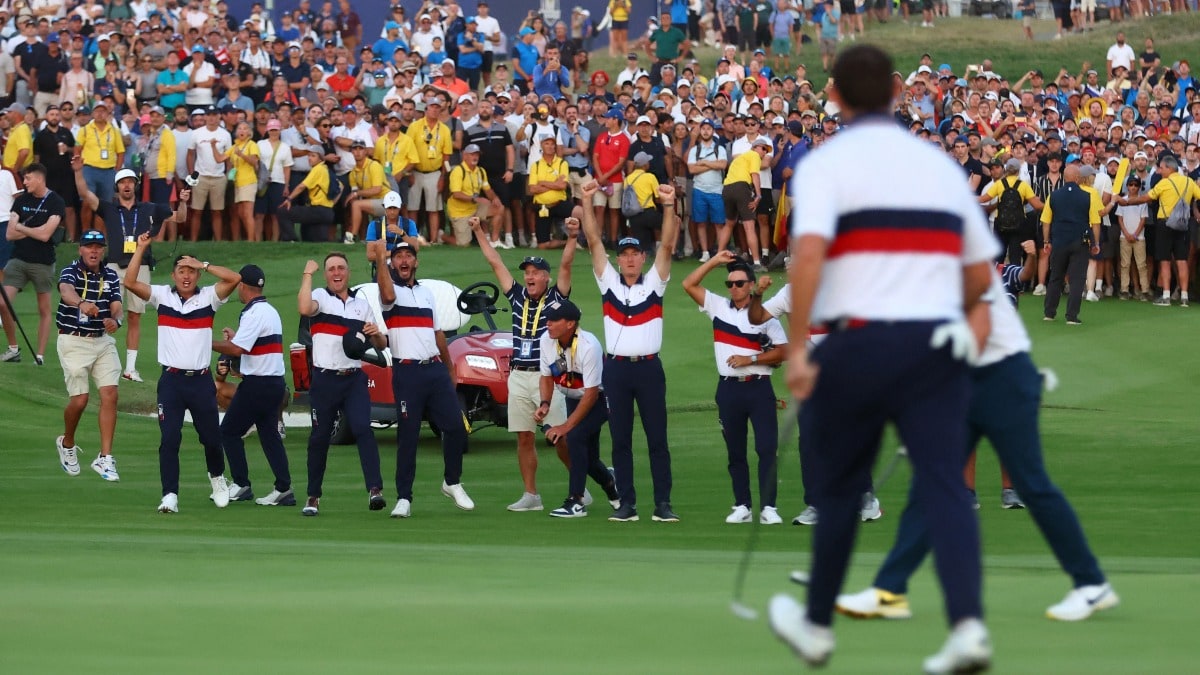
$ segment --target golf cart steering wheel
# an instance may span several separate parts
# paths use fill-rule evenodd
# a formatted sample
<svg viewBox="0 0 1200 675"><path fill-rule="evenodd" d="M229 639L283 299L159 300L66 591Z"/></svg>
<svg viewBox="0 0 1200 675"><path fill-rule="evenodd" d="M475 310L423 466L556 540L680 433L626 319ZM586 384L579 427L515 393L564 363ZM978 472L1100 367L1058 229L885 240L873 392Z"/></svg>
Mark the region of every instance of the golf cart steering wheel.
<svg viewBox="0 0 1200 675"><path fill-rule="evenodd" d="M462 313L471 315L484 313L494 306L500 295L500 288L495 284L488 281L480 281L472 284L462 290L457 299L458 310Z"/></svg>

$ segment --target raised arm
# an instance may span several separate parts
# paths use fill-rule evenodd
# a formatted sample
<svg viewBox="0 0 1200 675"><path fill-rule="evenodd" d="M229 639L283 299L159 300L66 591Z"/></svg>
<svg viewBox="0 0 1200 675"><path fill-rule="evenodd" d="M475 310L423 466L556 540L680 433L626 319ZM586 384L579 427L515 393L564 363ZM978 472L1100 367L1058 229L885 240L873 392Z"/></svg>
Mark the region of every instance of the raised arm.
<svg viewBox="0 0 1200 675"><path fill-rule="evenodd" d="M594 210L586 207L582 209L582 228L588 243L589 250L592 258L593 271L597 279L603 275L609 263L603 242L599 224L595 220ZM584 196L583 203L587 205L597 191L599 187L595 180L590 180L581 186L581 190Z"/></svg>
<svg viewBox="0 0 1200 675"><path fill-rule="evenodd" d="M142 233L137 238L135 251L132 255L129 265L126 270L126 275L123 283L126 289L144 301L148 301L151 294L150 285L139 281L137 278L145 251L150 244L151 239L148 233Z"/></svg>
<svg viewBox="0 0 1200 675"><path fill-rule="evenodd" d="M493 271L502 292L508 291L514 283L513 277L506 267L502 259L484 233L480 219L472 216L468 221L478 243L481 252Z"/></svg>
<svg viewBox="0 0 1200 675"><path fill-rule="evenodd" d="M178 264L194 268L200 271L207 271L219 279L214 288L219 299L224 300L230 296L241 281L241 275L227 268L209 263L204 263L191 256L184 256Z"/></svg>
<svg viewBox="0 0 1200 675"><path fill-rule="evenodd" d="M572 216L565 219L564 223L566 230L567 239L560 262L556 284L559 291L565 295L570 295L572 284L572 267L578 244L578 236L581 228L579 219ZM592 210L585 205L580 211Z"/></svg>
<svg viewBox="0 0 1200 675"><path fill-rule="evenodd" d="M87 205L90 210L95 211L98 209L99 201L98 197L92 192L88 188L82 172L83 162L80 155L76 155L72 157L71 166L74 173L77 192L83 204Z"/></svg>
<svg viewBox="0 0 1200 675"><path fill-rule="evenodd" d="M368 253L370 258L376 262L376 277L381 305L392 305L396 299L395 288L391 277L386 244L383 240L377 240L368 243Z"/></svg>
<svg viewBox="0 0 1200 675"><path fill-rule="evenodd" d="M655 257L655 268L660 278L664 280L669 278L672 259L679 230L679 223L674 208L676 195L672 185L659 185L658 190L658 198L663 210L662 235L660 245Z"/></svg>
<svg viewBox="0 0 1200 675"><path fill-rule="evenodd" d="M298 310L301 316L310 317L316 314L318 310L318 306L312 297L312 279L319 266L315 260L307 260L302 274L302 278L298 295Z"/></svg>
<svg viewBox="0 0 1200 675"><path fill-rule="evenodd" d="M707 291L701 284L706 275L717 267L732 262L735 258L731 251L726 249L721 251L687 275L682 283L684 289L687 293L699 306L703 307Z"/></svg>
<svg viewBox="0 0 1200 675"><path fill-rule="evenodd" d="M750 301L747 308L748 318L751 324L755 325L759 325L764 323L773 317L771 313L766 310L763 305L762 298L766 291L772 284L772 278L769 276L760 276L757 281L756 288L750 292Z"/></svg>

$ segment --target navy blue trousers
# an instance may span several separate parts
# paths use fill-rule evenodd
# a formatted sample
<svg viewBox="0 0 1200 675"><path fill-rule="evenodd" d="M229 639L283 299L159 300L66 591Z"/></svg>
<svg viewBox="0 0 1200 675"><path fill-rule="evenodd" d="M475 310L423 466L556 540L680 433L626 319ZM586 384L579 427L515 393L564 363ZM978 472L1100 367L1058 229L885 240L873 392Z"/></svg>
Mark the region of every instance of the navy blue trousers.
<svg viewBox="0 0 1200 675"><path fill-rule="evenodd" d="M243 487L251 487L243 436L254 425L264 453L275 478L274 488L280 492L286 492L292 488L286 450L278 431L277 423L286 388L283 376L245 376L237 389L220 426L223 446L230 467L232 482Z"/></svg>
<svg viewBox="0 0 1200 675"><path fill-rule="evenodd" d="M382 488L378 448L373 430L370 425L370 403L366 375L362 370L346 375L338 375L313 369L310 393L313 423L307 450L308 485L307 494L311 497L321 497L333 424L337 411L342 411L343 423L348 425L355 437L366 488Z"/></svg>
<svg viewBox="0 0 1200 675"><path fill-rule="evenodd" d="M655 504L670 502L672 483L671 462L667 436L666 381L660 357L635 362L606 357L602 377L607 402L610 432L612 439L612 459L617 489L624 504L636 505L636 493L633 476L633 436L634 406L636 402L648 446Z"/></svg>
<svg viewBox="0 0 1200 675"><path fill-rule="evenodd" d="M981 438L989 439L1034 520L1062 567L1071 577L1076 587L1104 583L1105 578L1089 546L1076 514L1059 488L1052 482L1045 469L1038 425L1042 381L1028 353L1022 352L991 365L973 370L969 417L969 437L962 459L964 463ZM896 593L906 593L908 580L922 562L929 549L928 529L921 504L924 494L914 479L892 549L876 577L875 586Z"/></svg>
<svg viewBox="0 0 1200 675"><path fill-rule="evenodd" d="M204 449L207 471L212 476L224 475L225 465L222 450L215 385L210 374L187 376L181 373L171 373L164 370L157 384L157 401L161 440L159 447L160 477L163 495L179 492L179 456L182 438L182 428L185 412L190 412L200 441Z"/></svg>
<svg viewBox="0 0 1200 675"><path fill-rule="evenodd" d="M607 485L610 479L606 466L600 458L600 435L602 427L608 419L604 397L605 393L601 392L598 399L579 425L566 434L566 439L570 461L569 478L569 495L574 496L582 496L589 476L601 486ZM566 408L568 417L574 413L580 403L580 399L566 398Z"/></svg>
<svg viewBox="0 0 1200 675"><path fill-rule="evenodd" d="M761 506L775 506L777 487L775 468L778 430L775 395L769 377L755 380L741 381L721 379L718 383L715 399L728 457L728 470L732 484L735 505L751 507L752 503L747 455L747 435L749 426L753 427L756 453L758 457L758 481Z"/></svg>
<svg viewBox="0 0 1200 675"><path fill-rule="evenodd" d="M413 500L412 488L415 478L417 447L423 418L428 413L431 421L441 432L445 483L453 485L461 482L463 456L467 449L467 435L462 411L446 365L439 362L424 364L399 364L392 362L392 383L397 410L397 444L395 480L398 498Z"/></svg>
<svg viewBox="0 0 1200 675"><path fill-rule="evenodd" d="M813 536L813 559L808 596L808 618L817 625L831 626L834 603L843 585L860 518L862 489L876 460L885 424L893 423L909 452L916 478L923 484L922 503L951 625L967 617L982 617L979 529L971 498L962 477L963 449L967 444L968 366L952 357L948 348L934 351L928 347L935 322L880 323L832 333L811 354L821 369L811 396L800 409L799 421L812 490L810 496L820 515Z"/></svg>

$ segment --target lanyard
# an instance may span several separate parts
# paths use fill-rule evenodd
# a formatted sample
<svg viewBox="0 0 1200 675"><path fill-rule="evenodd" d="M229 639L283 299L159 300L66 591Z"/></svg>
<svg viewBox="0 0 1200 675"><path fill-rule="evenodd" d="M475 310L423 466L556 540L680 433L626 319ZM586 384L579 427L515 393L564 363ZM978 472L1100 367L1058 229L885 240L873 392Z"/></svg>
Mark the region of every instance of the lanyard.
<svg viewBox="0 0 1200 675"><path fill-rule="evenodd" d="M567 368L571 368L575 367L576 361L576 355L578 344L578 334L576 333L571 338L569 363ZM564 352L561 341L555 340L558 356L562 356Z"/></svg>
<svg viewBox="0 0 1200 675"><path fill-rule="evenodd" d="M387 135L384 139L385 147L385 156L389 155L394 158L398 153L400 149L399 147L403 134L398 134L394 142L389 143Z"/></svg>
<svg viewBox="0 0 1200 675"><path fill-rule="evenodd" d="M121 210L119 206L117 208L121 221L122 237L127 239L130 235L125 225L125 220L126 212ZM139 215L136 204L131 210L133 213L133 235L136 236L137 232L137 223Z"/></svg>
<svg viewBox="0 0 1200 675"><path fill-rule="evenodd" d="M521 329L521 337L534 337L533 333L536 332L540 319L541 314L545 303L546 296L545 292L539 300L533 322L533 331L528 330L528 317L529 299L527 295L526 301L523 305Z"/></svg>
<svg viewBox="0 0 1200 675"><path fill-rule="evenodd" d="M99 134L95 125L93 124L92 126L97 145L100 146L102 150L107 150L108 146L111 142L112 134L112 129L111 125L106 131L105 139L102 145Z"/></svg>

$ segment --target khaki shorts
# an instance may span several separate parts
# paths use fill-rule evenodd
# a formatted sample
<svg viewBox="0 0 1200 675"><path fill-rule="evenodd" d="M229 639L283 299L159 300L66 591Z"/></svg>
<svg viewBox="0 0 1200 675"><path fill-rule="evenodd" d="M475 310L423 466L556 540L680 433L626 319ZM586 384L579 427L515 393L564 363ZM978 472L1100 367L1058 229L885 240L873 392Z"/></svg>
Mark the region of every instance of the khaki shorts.
<svg viewBox="0 0 1200 675"><path fill-rule="evenodd" d="M59 334L57 342L57 348L68 395L72 397L89 394L89 374L99 388L118 385L121 375L121 367L114 338L107 334L93 338Z"/></svg>
<svg viewBox="0 0 1200 675"><path fill-rule="evenodd" d="M212 210L221 211L225 210L226 190L229 180L223 175L218 177L210 176L199 176L197 185L192 190L192 198L190 207L197 210L203 210L210 206Z"/></svg>
<svg viewBox="0 0 1200 675"><path fill-rule="evenodd" d="M511 370L508 380L508 431L513 432L537 432L540 425L535 422L533 416L540 404L540 372ZM565 397L556 389L552 396L550 410L542 423L557 426L566 422Z"/></svg>
<svg viewBox="0 0 1200 675"><path fill-rule="evenodd" d="M582 185L593 179L591 174L586 172L581 175L574 170L568 171L568 181L569 191L573 199L583 200Z"/></svg>
<svg viewBox="0 0 1200 675"><path fill-rule="evenodd" d="M382 217L385 215L385 211L382 199L357 199L354 203L366 205L362 209L364 213L377 217Z"/></svg>
<svg viewBox="0 0 1200 675"><path fill-rule="evenodd" d="M441 178L441 171L435 171L430 173L414 172L414 182L411 187L408 198L405 203L411 211L420 210L427 212L435 212L443 210L443 202L441 194L438 188L438 183Z"/></svg>
<svg viewBox="0 0 1200 675"><path fill-rule="evenodd" d="M146 302L136 295L124 288L124 279L127 270L118 266L116 263L108 263L108 267L116 272L121 283L122 295L122 306L124 312L130 313L145 314ZM151 273L148 265L141 265L138 272L137 280L143 284L150 285L151 281Z"/></svg>
<svg viewBox="0 0 1200 675"><path fill-rule="evenodd" d="M253 203L256 199L258 186L255 182L254 184L246 185L234 188L234 203L244 203L248 202Z"/></svg>
<svg viewBox="0 0 1200 675"><path fill-rule="evenodd" d="M5 265L3 285L21 292L28 284L32 283L37 294L51 293L56 284L54 265L31 263L14 258Z"/></svg>
<svg viewBox="0 0 1200 675"><path fill-rule="evenodd" d="M603 206L612 209L619 209L621 206L623 187L623 183L614 183L610 185L613 189L612 195L607 195L602 191L598 190L593 197L593 206Z"/></svg>
<svg viewBox="0 0 1200 675"><path fill-rule="evenodd" d="M450 220L457 247L464 247L469 246L472 241L473 233L469 223L470 218L477 216L467 216L459 218L451 218Z"/></svg>

